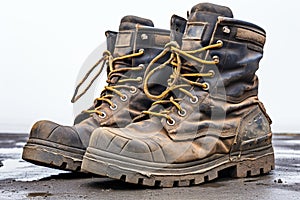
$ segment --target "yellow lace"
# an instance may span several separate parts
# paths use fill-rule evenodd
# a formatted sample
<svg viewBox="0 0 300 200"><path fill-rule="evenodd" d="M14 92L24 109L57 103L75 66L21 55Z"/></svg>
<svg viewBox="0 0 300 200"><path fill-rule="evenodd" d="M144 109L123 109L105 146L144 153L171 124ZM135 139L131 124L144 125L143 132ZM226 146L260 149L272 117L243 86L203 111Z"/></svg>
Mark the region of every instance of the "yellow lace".
<svg viewBox="0 0 300 200"><path fill-rule="evenodd" d="M138 82L142 81L142 77L132 78L127 78L121 74L130 70L135 71L142 70L143 68L142 66L132 67L125 67L117 69L114 69L114 62L126 59L143 55L144 51L142 48L139 52L126 55L114 58L113 58L112 54L108 51L104 51L103 57L96 62L86 74L76 87L74 94L71 101L73 103L79 99L86 93L93 83L102 72L107 63L110 71L107 77L106 83L111 84L111 79L116 76L123 77L123 79L119 80L118 83L133 82ZM117 90L123 88L131 90L133 87L126 85L116 85L112 86L106 85L100 94L105 94L104 95L94 100L99 101L103 101L108 103L111 107L115 107L113 103L110 99L115 95L111 94L106 94L104 92L109 91L116 94L122 98L126 96ZM78 92L83 83L87 80L90 75L100 63L102 63L99 70L92 79L89 83L79 95ZM87 110L84 112L92 113L96 113L103 116L103 112L99 111L100 106L92 110Z"/></svg>
<svg viewBox="0 0 300 200"><path fill-rule="evenodd" d="M214 65L219 63L219 58L215 57L211 60L203 60L191 54L199 53L211 49L217 48L221 48L223 44L220 40L215 44L209 45L205 47L196 50L190 51L184 51L179 49L179 45L174 41L167 44L164 50L150 62L147 68L145 73L144 84L144 91L147 97L156 100L152 105L150 109L141 113L166 118L169 122L174 121L169 115L170 111L164 110L159 112L151 111L154 107L154 105L161 104L168 104L170 103L176 107L179 112L183 112L183 110L179 103L183 99L175 99L172 95L169 99L165 99L173 90L178 90L188 96L193 100L198 98L186 89L195 86L200 87L205 90L209 90L209 85L206 83L201 83L187 79L189 77L197 77L195 78L204 77L213 77L215 73L211 71L207 73L181 73L182 69L188 69L188 66L185 66L182 64L181 57L191 59L201 64L210 65ZM170 65L173 67L173 71L168 82L168 86L165 91L158 95L154 95L150 93L148 86L148 82L152 75L156 72ZM170 58L162 64L156 67L150 71L150 67L169 52L171 52ZM176 84L180 79L183 84Z"/></svg>

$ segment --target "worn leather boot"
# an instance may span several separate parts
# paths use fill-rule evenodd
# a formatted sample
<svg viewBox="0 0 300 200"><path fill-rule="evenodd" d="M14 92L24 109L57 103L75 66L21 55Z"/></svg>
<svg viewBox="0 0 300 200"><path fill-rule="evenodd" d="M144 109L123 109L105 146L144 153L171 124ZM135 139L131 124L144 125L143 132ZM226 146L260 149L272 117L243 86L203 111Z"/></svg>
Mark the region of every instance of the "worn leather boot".
<svg viewBox="0 0 300 200"><path fill-rule="evenodd" d="M122 128L100 128L95 130L92 135L82 163L82 169L86 171L131 183L151 186L166 187L195 185L215 179L224 171L235 177L256 176L270 172L274 167L274 155L271 140L272 135L270 126L271 122L262 103L258 99L258 80L255 74L259 66L259 62L262 58L266 35L263 29L250 23L234 19L231 10L226 7L206 3L196 5L192 8L182 40L181 49L175 41L165 47L172 52L173 61L164 64L173 68L174 72L170 77L168 88L159 95L154 94L149 91L145 82L145 93L156 101L149 110L142 113L150 117L148 118L142 115L139 121ZM151 77L151 69L144 81ZM159 55L154 61L160 60Z"/></svg>
<svg viewBox="0 0 300 200"><path fill-rule="evenodd" d="M82 113L77 119L74 126L63 126L50 121L39 121L33 126L27 143L24 148L22 158L27 161L40 165L67 170L76 171L80 171L81 162L93 130L101 126L122 127L131 123L132 119L151 106L153 101L146 96L143 91L143 78L146 66L156 55L162 51L166 43L170 41L170 34L168 30L153 28L153 21L133 16L126 16L121 21L119 33L109 32L106 33L108 44L108 51L104 52L104 56L96 65L92 67L91 72L102 60L102 66L108 65L108 77L107 82L108 84L102 92L100 97L95 100L95 104L89 110L85 111L88 115ZM159 93L165 90L165 86L156 82L151 85L152 92ZM73 100L74 102L83 95L88 88L84 89L81 93L77 93L85 80L77 86ZM156 78L160 80L164 83L171 72L170 70L165 70L165 74L155 74ZM117 36L117 40L113 39ZM90 75L88 71L87 76Z"/></svg>

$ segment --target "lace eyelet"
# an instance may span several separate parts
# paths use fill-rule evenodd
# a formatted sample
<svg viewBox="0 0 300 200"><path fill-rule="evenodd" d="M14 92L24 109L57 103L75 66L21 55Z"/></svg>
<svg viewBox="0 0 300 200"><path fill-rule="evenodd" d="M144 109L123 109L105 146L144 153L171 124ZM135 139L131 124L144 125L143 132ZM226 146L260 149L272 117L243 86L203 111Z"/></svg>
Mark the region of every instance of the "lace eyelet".
<svg viewBox="0 0 300 200"><path fill-rule="evenodd" d="M141 35L141 39L143 40L147 40L148 39L148 35L144 33L142 34Z"/></svg>
<svg viewBox="0 0 300 200"><path fill-rule="evenodd" d="M223 41L221 40L217 40L217 42L219 45L220 43L222 47L223 45Z"/></svg>
<svg viewBox="0 0 300 200"><path fill-rule="evenodd" d="M194 104L196 104L199 100L197 96L192 97L194 98L190 98L190 102Z"/></svg>
<svg viewBox="0 0 300 200"><path fill-rule="evenodd" d="M123 94L123 95L124 96L120 97L121 101L123 101L123 102L127 101L128 98L127 95Z"/></svg>
<svg viewBox="0 0 300 200"><path fill-rule="evenodd" d="M216 76L215 75L215 72L212 70L210 70L207 72L212 74L211 78L212 77Z"/></svg>
<svg viewBox="0 0 300 200"><path fill-rule="evenodd" d="M167 119L166 121L169 126L174 126L176 122L175 121L173 118L169 118L171 119Z"/></svg>
<svg viewBox="0 0 300 200"><path fill-rule="evenodd" d="M227 34L229 34L231 31L229 27L228 26L224 26L222 29L223 32Z"/></svg>
<svg viewBox="0 0 300 200"><path fill-rule="evenodd" d="M208 91L210 87L209 88L209 83L205 82L202 84L207 86L203 87L203 90Z"/></svg>
<svg viewBox="0 0 300 200"><path fill-rule="evenodd" d="M118 108L116 104L112 104L114 105L109 107L109 108L114 111L115 110Z"/></svg>
<svg viewBox="0 0 300 200"><path fill-rule="evenodd" d="M138 82L141 83L143 79L142 77L137 77Z"/></svg>
<svg viewBox="0 0 300 200"><path fill-rule="evenodd" d="M182 110L178 110L178 115L182 117L186 116L186 110L184 109L180 109Z"/></svg>
<svg viewBox="0 0 300 200"><path fill-rule="evenodd" d="M145 69L145 65L144 64L140 64L137 66L142 68L142 70Z"/></svg>
<svg viewBox="0 0 300 200"><path fill-rule="evenodd" d="M104 112L100 112L102 113L98 115L99 117L103 119L104 118L106 117L106 113Z"/></svg>
<svg viewBox="0 0 300 200"><path fill-rule="evenodd" d="M221 61L220 60L219 56L215 55L216 56L212 56L214 57L212 58L215 63L217 64Z"/></svg>
<svg viewBox="0 0 300 200"><path fill-rule="evenodd" d="M137 88L132 86L130 90L130 93L135 94L137 92Z"/></svg>

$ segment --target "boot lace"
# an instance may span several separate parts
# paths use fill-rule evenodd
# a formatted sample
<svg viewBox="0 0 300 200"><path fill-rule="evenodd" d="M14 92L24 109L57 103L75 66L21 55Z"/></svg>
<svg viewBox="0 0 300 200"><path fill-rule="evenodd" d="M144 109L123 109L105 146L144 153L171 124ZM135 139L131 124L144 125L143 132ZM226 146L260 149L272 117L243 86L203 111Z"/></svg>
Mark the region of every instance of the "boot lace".
<svg viewBox="0 0 300 200"><path fill-rule="evenodd" d="M111 101L111 97L116 96L114 94L118 95L122 101L127 101L127 96L121 93L119 90L124 88L129 90L133 92L136 91L136 88L132 86L124 85L124 83L129 82L138 82L142 81L142 77L132 78L126 77L123 73L130 71L138 71L144 69L143 64L136 67L131 67L125 63L121 63L128 66L128 67L123 67L115 70L115 62L131 58L140 56L144 54L144 50L140 48L139 52L126 55L118 57L113 57L110 51L104 51L102 58L97 61L88 71L83 78L78 84L75 89L71 102L74 103L84 95L89 89L94 82L99 76L102 72L106 64L109 69L106 82L109 84L105 86L101 93L101 96L95 99L95 101L100 101L105 102L109 104L111 109L114 110L118 107ZM81 86L86 82L88 78L98 65L101 65L99 70L88 84L79 95L78 92ZM86 110L83 112L92 113L97 113L100 117L104 118L106 116L105 112L99 111L100 105L93 110ZM111 81L113 77L121 77L122 79L118 81L118 85L110 85L114 82ZM106 92L108 91L112 92L109 94Z"/></svg>
<svg viewBox="0 0 300 200"><path fill-rule="evenodd" d="M166 99L172 91L177 90L181 92L190 97L191 103L198 103L198 97L193 95L189 90L190 86L199 87L205 90L209 90L209 86L207 82L201 83L194 81L188 79L191 78L212 77L216 74L212 71L205 73L182 73L183 68L185 71L191 71L188 65L183 65L182 62L181 57L192 59L198 63L208 65L214 65L219 63L219 58L215 55L212 60L207 60L201 59L193 55L194 54L203 52L210 49L219 48L223 47L223 42L218 40L216 44L209 45L202 48L191 51L184 51L179 49L177 42L172 41L166 45L164 50L150 62L147 68L145 74L144 83L144 91L147 97L156 100L152 105L150 109L141 113L143 114L166 118L169 125L174 125L176 121L169 116L171 111L164 109L158 112L153 110L157 104L170 104L170 103L176 107L180 116L186 116L186 111L181 107L179 102L182 101L182 98L175 98L172 96ZM156 72L166 67L166 66L170 66L174 69L168 81L168 86L165 91L158 95L154 95L150 93L148 86L148 82L151 76ZM169 52L171 52L169 59L162 64L156 67L150 71L151 66Z"/></svg>

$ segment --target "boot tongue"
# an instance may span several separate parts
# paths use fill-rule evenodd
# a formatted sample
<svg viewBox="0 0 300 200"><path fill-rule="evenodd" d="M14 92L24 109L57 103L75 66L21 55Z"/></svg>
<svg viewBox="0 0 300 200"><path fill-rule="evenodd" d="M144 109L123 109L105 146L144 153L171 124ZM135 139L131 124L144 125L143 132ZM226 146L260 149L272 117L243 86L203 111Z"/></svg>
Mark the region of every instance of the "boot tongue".
<svg viewBox="0 0 300 200"><path fill-rule="evenodd" d="M170 39L172 41L176 41L180 47L182 43L182 37L186 26L187 20L179 16L175 15L174 14L171 18L170 23L170 30L171 28Z"/></svg>
<svg viewBox="0 0 300 200"><path fill-rule="evenodd" d="M110 52L113 52L114 51L117 35L119 33L112 31L106 31L105 33L107 46L107 50Z"/></svg>
<svg viewBox="0 0 300 200"><path fill-rule="evenodd" d="M113 57L115 58L120 57L134 53L137 53L136 46L136 42L138 42L134 39L136 30L137 30L137 26L144 26L153 27L154 25L152 21L151 20L135 16L130 15L122 18L120 23L118 36L117 37L114 50L113 53ZM128 58L126 59L122 59L118 61L114 62L114 69L120 69L118 68L128 67L132 66L132 58ZM111 83L116 83L120 77L114 77L111 79Z"/></svg>
<svg viewBox="0 0 300 200"><path fill-rule="evenodd" d="M200 3L196 5L191 9L191 14L198 12L200 12L200 14L205 15L205 14L212 15L228 17L233 18L233 14L230 8L223 6L218 5L209 3Z"/></svg>
<svg viewBox="0 0 300 200"><path fill-rule="evenodd" d="M196 5L192 8L186 25L185 32L183 36L181 49L189 51L199 49L206 46L210 44L213 33L219 16L233 18L232 12L229 8L209 3L201 3ZM187 61L190 65L194 66L187 69L183 69L181 73L199 73L201 70L201 66L198 62L188 59ZM198 54L193 55L197 57L205 56L207 52L201 52ZM189 79L192 81L197 81L197 77L190 77Z"/></svg>
<svg viewBox="0 0 300 200"><path fill-rule="evenodd" d="M147 26L152 27L154 26L152 21L151 20L135 16L130 15L122 18L121 21L119 28L119 32L115 46L114 52L113 55L115 57L124 56L124 55L133 53L135 45L133 43L134 32L137 26Z"/></svg>
<svg viewBox="0 0 300 200"><path fill-rule="evenodd" d="M188 50L200 48L209 44L214 28L219 16L233 18L232 11L227 7L222 6L209 3L201 3L194 6L191 11L185 33L183 37L183 49L190 49ZM200 45L199 43L200 40Z"/></svg>

